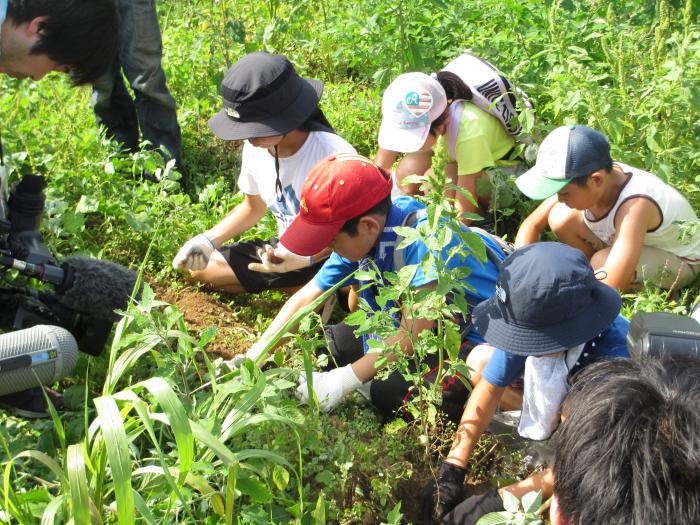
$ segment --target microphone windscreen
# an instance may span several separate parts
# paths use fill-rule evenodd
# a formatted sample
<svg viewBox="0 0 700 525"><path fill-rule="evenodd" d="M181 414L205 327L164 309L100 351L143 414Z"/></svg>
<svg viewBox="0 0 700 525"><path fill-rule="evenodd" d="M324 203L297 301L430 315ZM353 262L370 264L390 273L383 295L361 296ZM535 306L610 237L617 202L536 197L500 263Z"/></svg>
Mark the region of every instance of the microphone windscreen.
<svg viewBox="0 0 700 525"><path fill-rule="evenodd" d="M0 335L0 396L25 390L42 385L49 385L71 374L76 366L78 355L78 345L72 335L64 328L48 325L38 325L30 328Z"/></svg>
<svg viewBox="0 0 700 525"><path fill-rule="evenodd" d="M61 286L57 291L59 295L59 302L66 307L100 319L115 321L119 317L113 311L117 309L125 310L137 279L137 273L113 262L76 256L66 257L62 266L71 275L70 281Z"/></svg>

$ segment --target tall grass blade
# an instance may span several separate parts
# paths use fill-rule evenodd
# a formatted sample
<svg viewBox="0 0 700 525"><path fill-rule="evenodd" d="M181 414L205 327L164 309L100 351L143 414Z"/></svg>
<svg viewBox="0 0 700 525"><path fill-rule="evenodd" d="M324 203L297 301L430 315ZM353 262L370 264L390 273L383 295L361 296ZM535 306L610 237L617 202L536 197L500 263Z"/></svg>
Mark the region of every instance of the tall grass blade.
<svg viewBox="0 0 700 525"><path fill-rule="evenodd" d="M82 443L70 445L67 449L66 464L67 475L70 489L72 516L76 525L91 525L89 505L88 485L86 473L83 448Z"/></svg>
<svg viewBox="0 0 700 525"><path fill-rule="evenodd" d="M67 495L59 495L51 500L46 506L42 515L41 521L41 525L55 525L58 514L64 506L67 499Z"/></svg>
<svg viewBox="0 0 700 525"><path fill-rule="evenodd" d="M117 505L118 523L122 525L129 525L135 523L135 514L133 494L131 483L131 464L127 438L122 419L115 401L111 396L103 396L93 400L97 410L99 423L102 433L113 480Z"/></svg>
<svg viewBox="0 0 700 525"><path fill-rule="evenodd" d="M177 446L180 465L180 477L183 478L190 469L192 465L194 457L194 439L187 414L182 404L175 393L165 380L161 378L154 377L140 383L155 397L164 412L168 418Z"/></svg>

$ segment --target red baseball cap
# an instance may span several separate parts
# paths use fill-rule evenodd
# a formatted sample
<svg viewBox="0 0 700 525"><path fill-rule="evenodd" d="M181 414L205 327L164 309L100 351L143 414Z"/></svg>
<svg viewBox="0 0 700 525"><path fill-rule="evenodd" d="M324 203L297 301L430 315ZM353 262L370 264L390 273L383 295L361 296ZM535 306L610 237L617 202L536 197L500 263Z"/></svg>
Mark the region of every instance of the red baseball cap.
<svg viewBox="0 0 700 525"><path fill-rule="evenodd" d="M293 253L304 256L311 256L326 248L347 221L354 218L371 209L388 196L392 189L392 181L389 175L367 158L354 154L335 154L327 157L316 163L310 171L302 188L299 213L281 237L280 242Z"/></svg>

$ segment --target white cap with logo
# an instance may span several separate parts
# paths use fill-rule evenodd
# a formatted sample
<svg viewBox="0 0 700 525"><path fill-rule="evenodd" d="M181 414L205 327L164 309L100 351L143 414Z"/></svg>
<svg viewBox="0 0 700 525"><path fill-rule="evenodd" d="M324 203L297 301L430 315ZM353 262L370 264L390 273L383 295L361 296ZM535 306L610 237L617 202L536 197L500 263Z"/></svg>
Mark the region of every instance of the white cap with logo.
<svg viewBox="0 0 700 525"><path fill-rule="evenodd" d="M424 73L413 72L400 75L387 87L382 100L382 121L379 132L378 141L380 147L387 150L406 153L416 152L425 144L431 125L447 108L447 97L443 87L437 80Z"/></svg>

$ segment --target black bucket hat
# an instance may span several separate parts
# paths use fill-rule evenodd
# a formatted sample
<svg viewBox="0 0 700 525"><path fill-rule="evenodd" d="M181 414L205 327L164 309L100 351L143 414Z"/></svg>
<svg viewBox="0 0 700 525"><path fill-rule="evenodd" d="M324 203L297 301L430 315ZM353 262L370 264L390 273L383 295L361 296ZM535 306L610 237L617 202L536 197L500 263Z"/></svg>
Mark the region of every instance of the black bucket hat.
<svg viewBox="0 0 700 525"><path fill-rule="evenodd" d="M299 127L315 112L323 90L323 82L316 80L305 79L299 76L288 59L281 55L264 52L257 52L246 55L239 60L228 70L221 83L221 90L224 108L209 120L209 126L213 133L223 140L238 140L283 135Z"/></svg>
<svg viewBox="0 0 700 525"><path fill-rule="evenodd" d="M472 316L474 327L490 345L517 355L538 356L562 352L591 340L611 325L621 309L621 298L617 290L597 280L586 256L579 250L561 243L543 242L533 244L517 250L502 263L498 282L493 296L475 307Z"/></svg>

